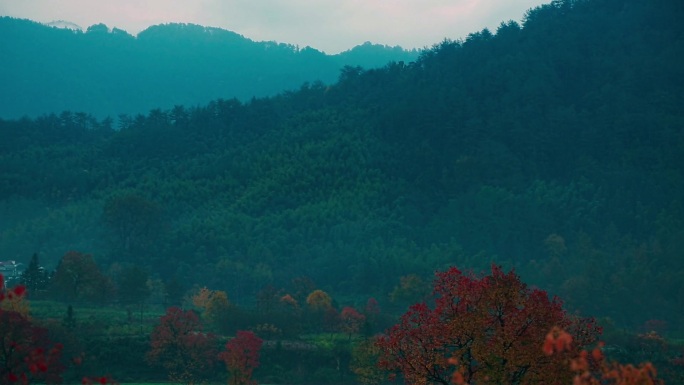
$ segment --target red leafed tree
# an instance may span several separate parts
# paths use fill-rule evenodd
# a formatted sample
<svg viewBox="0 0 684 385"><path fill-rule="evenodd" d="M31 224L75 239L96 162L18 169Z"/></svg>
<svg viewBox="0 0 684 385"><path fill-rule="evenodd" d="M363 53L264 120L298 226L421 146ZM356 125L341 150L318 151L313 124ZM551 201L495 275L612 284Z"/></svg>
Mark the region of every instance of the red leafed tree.
<svg viewBox="0 0 684 385"><path fill-rule="evenodd" d="M372 317L376 316L381 313L380 312L380 307L377 300L373 297L372 297L368 299L365 307L364 312L367 316Z"/></svg>
<svg viewBox="0 0 684 385"><path fill-rule="evenodd" d="M47 337L47 330L33 325L26 315L15 311L0 308L0 384L28 384L35 381L43 383L61 383L61 374L64 369L60 362L62 344L52 344ZM0 274L0 302L24 296L25 290L23 286L18 286L10 290L4 290L4 278Z"/></svg>
<svg viewBox="0 0 684 385"><path fill-rule="evenodd" d="M481 277L463 273L455 268L437 273L434 288L434 308L422 303L414 305L401 318L399 323L388 330L387 334L377 340L381 351L380 365L386 369L403 375L406 382L412 384L441 383L447 385L453 379L457 382L475 384L489 383L500 384L569 384L573 376L566 364L574 351L548 357L540 348L549 329L556 325L572 331L578 348L594 342L600 331L592 320L574 318L566 314L557 298L550 299L545 291L529 289L514 272L505 273L499 266L492 266L491 274Z"/></svg>
<svg viewBox="0 0 684 385"><path fill-rule="evenodd" d="M351 339L351 335L359 332L365 321L365 316L359 313L358 311L351 307L344 307L339 317L340 327L341 330L349 335L349 339Z"/></svg>
<svg viewBox="0 0 684 385"><path fill-rule="evenodd" d="M202 326L198 317L193 311L185 311L176 307L168 308L165 315L161 317L159 323L152 332L151 339L151 348L147 355L148 362L162 366L167 370L172 381L189 384L195 383L204 379L210 374L210 370L215 362L216 352L214 348L214 337L201 332Z"/></svg>
<svg viewBox="0 0 684 385"><path fill-rule="evenodd" d="M69 251L63 256L58 265L50 282L50 290L53 296L63 300L80 300L100 302L105 302L111 297L112 287L111 280L102 273L92 255L82 253L75 251Z"/></svg>
<svg viewBox="0 0 684 385"><path fill-rule="evenodd" d="M220 358L224 361L230 374L229 385L246 385L257 384L252 379L253 372L259 365L260 351L263 341L251 331L238 331L236 337L227 342L225 346L225 351L220 354Z"/></svg>

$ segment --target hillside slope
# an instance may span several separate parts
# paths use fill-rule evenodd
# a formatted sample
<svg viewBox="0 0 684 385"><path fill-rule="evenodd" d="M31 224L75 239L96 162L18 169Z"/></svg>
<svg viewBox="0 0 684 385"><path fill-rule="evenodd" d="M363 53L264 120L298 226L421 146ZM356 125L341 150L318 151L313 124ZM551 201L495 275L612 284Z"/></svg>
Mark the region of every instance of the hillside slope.
<svg viewBox="0 0 684 385"><path fill-rule="evenodd" d="M217 100L203 106L150 111L147 115L113 121L67 113L25 120L0 121L0 132L6 140L0 144L0 254L21 260L37 250L54 263L69 248L94 253L103 265L135 262L166 278L180 275L188 285L196 283L230 292L232 300L247 301L264 285L284 286L295 277L308 276L324 288L352 301L374 295L385 301L416 300L421 287L401 287L400 278L414 274L428 281L433 271L452 264L464 269L484 270L492 261L515 267L528 282L561 295L572 309L610 318L623 325L637 326L649 319L667 320L673 328L682 325L684 286L684 103L684 6L671 1L591 0L557 1L528 12L523 24L503 23L496 32L482 30L461 41L446 41L423 53L415 63L397 63L366 71L347 66L334 85L312 84L272 97L248 101Z"/></svg>

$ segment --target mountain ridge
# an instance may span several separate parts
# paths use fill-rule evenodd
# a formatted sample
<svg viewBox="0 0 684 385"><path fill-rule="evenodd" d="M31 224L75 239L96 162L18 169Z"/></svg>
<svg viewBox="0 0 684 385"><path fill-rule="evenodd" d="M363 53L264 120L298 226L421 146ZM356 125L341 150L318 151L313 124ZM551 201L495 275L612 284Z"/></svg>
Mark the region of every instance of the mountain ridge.
<svg viewBox="0 0 684 385"><path fill-rule="evenodd" d="M256 42L232 31L192 24L174 23L151 26L134 36L123 30L100 24L91 25L84 32L47 26L33 21L3 17L0 21L0 33L5 37L0 43L0 48L10 60L0 62L0 80L5 86L0 91L0 117L13 118L59 112L64 110L85 111L100 117L143 113L154 108L170 108L176 105L199 105L216 98L248 100L253 97L263 97L298 88L304 83L319 81L331 84L344 66L380 67L390 61L413 61L418 55L418 51L367 43L336 55L327 55L312 48L273 42ZM175 80L158 82L162 75ZM151 95L140 91L155 89ZM154 74L161 75L153 80Z"/></svg>

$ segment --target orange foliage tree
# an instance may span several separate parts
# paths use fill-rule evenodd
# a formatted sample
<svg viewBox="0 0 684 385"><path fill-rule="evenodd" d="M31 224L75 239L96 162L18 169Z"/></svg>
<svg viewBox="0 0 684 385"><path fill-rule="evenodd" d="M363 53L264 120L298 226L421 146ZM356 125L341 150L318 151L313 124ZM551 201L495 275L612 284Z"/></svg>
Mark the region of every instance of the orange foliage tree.
<svg viewBox="0 0 684 385"><path fill-rule="evenodd" d="M568 315L557 298L550 299L546 292L528 288L513 271L506 273L498 266L492 266L491 275L480 277L463 273L455 268L437 273L434 285L434 308L422 303L414 305L401 318L399 323L388 330L377 342L381 351L380 366L404 377L406 382L412 384L440 383L447 385L450 381L474 384L490 383L497 384L567 384L573 375L565 362L576 352L566 351L559 355L548 356L540 348L547 333L556 324L574 333L578 348L594 342L600 330L592 319L579 319Z"/></svg>
<svg viewBox="0 0 684 385"><path fill-rule="evenodd" d="M569 360L569 365L574 375L572 385L654 385L663 384L662 380L657 380L657 371L651 363L645 363L635 366L629 364L625 365L608 361L602 351L602 344L600 343L592 351L582 350L573 358ZM560 328L555 327L547 334L542 350L547 356L560 355L569 351L573 351L572 346L573 340L572 336Z"/></svg>

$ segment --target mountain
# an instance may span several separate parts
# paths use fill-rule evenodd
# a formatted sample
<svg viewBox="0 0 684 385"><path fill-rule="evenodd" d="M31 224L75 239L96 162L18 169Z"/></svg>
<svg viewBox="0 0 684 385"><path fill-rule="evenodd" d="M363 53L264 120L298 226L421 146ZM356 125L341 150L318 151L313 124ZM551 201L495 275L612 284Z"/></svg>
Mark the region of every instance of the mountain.
<svg viewBox="0 0 684 385"><path fill-rule="evenodd" d="M333 83L344 65L372 68L382 66L391 61L414 61L419 52L368 43L337 55L328 55L309 47L301 48L287 44L271 42L256 42L230 31L189 24L171 24L152 26L133 37L121 29L110 29L102 24L90 26L84 33L71 23L61 22L45 25L26 20L3 17L0 21L0 48L5 58L0 64L0 117L13 118L59 112L64 110L85 111L100 117L143 113L153 108L170 108L176 105L200 105L217 98L248 100L298 88L305 82Z"/></svg>
<svg viewBox="0 0 684 385"><path fill-rule="evenodd" d="M286 287L296 277L305 277L341 300L359 304L373 294L385 306L405 307L404 297L414 299L435 271L454 264L464 270L483 271L493 262L514 268L527 282L561 296L570 309L635 328L652 319L666 321L672 333L682 333L684 290L684 122L684 6L681 2L628 0L564 0L529 10L522 24L504 21L496 31L482 30L460 40L440 42L412 62L394 62L376 70L345 66L334 84L311 83L267 98L233 99L149 111L146 115L100 120L86 113L67 112L30 119L0 120L0 256L26 263L35 251L52 267L70 249L94 254L104 269L134 263L167 281L177 276L189 287L194 284L227 291L234 302L249 302L263 286ZM173 37L179 48L164 53L165 27L156 27L136 38L154 56L171 58L187 44ZM125 47L131 36L102 31L104 37ZM269 49L314 56L320 53L271 45ZM253 46L225 31L219 40ZM166 88L162 82L140 92L152 96ZM183 83L169 73L156 73L155 79ZM211 46L213 34L198 30ZM186 25L171 28L183 36Z"/></svg>

